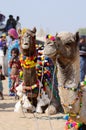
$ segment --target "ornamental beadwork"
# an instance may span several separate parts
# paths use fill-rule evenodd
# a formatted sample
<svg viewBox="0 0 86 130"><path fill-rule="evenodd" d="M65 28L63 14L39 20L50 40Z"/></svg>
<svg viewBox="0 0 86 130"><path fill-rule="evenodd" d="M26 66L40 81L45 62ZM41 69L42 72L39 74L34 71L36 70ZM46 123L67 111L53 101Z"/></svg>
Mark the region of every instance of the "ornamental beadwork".
<svg viewBox="0 0 86 130"><path fill-rule="evenodd" d="M21 55L20 54L20 58L21 66L28 69L28 68L32 68L36 66L37 62L36 58L37 60L37 57L35 56L28 57Z"/></svg>

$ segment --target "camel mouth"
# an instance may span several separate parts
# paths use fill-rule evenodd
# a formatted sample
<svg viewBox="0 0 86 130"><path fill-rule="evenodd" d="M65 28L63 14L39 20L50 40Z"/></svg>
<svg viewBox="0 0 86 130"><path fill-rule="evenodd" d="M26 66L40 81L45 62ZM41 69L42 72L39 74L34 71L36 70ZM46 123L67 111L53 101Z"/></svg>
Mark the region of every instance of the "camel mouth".
<svg viewBox="0 0 86 130"><path fill-rule="evenodd" d="M45 51L44 50L44 54L45 56L54 57L52 56L56 55L56 51L50 53L49 54L47 50L47 52Z"/></svg>
<svg viewBox="0 0 86 130"><path fill-rule="evenodd" d="M22 44L22 49L28 49L29 47L28 43L24 43L26 44Z"/></svg>
<svg viewBox="0 0 86 130"><path fill-rule="evenodd" d="M50 57L54 56L56 54L57 50L56 46L52 44L46 44L44 47L44 55L46 55Z"/></svg>
<svg viewBox="0 0 86 130"><path fill-rule="evenodd" d="M24 45L28 45L28 43L24 43Z"/></svg>

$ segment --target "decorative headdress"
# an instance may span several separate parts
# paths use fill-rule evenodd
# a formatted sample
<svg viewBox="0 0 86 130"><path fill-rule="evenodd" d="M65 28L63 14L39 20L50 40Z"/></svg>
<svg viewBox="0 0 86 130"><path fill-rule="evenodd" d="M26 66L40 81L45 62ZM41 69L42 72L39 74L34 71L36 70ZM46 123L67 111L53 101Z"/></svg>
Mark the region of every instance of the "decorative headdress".
<svg viewBox="0 0 86 130"><path fill-rule="evenodd" d="M55 36L53 36L49 34L47 36L46 34L46 39L49 39L53 41L55 40Z"/></svg>

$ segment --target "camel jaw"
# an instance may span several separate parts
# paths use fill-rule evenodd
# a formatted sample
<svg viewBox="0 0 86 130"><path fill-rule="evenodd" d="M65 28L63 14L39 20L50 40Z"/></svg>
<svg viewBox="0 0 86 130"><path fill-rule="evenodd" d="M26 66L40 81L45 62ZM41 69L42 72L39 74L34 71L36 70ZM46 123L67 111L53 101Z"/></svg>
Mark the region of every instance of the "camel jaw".
<svg viewBox="0 0 86 130"><path fill-rule="evenodd" d="M51 57L53 57L56 53L56 49L49 48L48 50L45 46L44 51L44 55Z"/></svg>

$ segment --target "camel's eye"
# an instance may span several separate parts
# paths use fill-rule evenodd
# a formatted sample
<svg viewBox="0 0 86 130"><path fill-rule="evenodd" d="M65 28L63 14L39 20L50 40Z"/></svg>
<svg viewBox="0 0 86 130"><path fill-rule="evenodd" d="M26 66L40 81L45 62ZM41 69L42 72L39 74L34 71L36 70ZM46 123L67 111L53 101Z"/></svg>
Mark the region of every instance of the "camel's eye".
<svg viewBox="0 0 86 130"><path fill-rule="evenodd" d="M28 33L27 37L30 38L31 37Z"/></svg>
<svg viewBox="0 0 86 130"><path fill-rule="evenodd" d="M26 37L30 38L30 35L27 33Z"/></svg>
<svg viewBox="0 0 86 130"><path fill-rule="evenodd" d="M49 44L50 44L50 42L46 43Z"/></svg>

